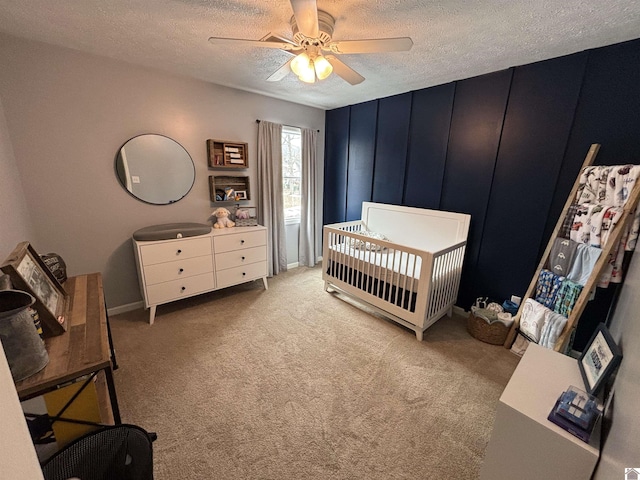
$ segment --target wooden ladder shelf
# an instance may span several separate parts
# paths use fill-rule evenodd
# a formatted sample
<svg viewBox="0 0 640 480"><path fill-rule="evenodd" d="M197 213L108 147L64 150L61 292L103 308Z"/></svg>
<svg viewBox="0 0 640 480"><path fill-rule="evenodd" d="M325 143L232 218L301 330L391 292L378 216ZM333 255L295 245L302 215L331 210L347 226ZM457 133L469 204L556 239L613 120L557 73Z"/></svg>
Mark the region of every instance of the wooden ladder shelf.
<svg viewBox="0 0 640 480"><path fill-rule="evenodd" d="M640 197L640 181L636 182L628 199L624 206L622 215L611 231L607 243L603 246L601 255L596 263L573 308L565 326L556 343L555 350L560 352L565 351L573 331L576 327L589 299L591 293L608 264L618 245L628 223L633 220L633 216ZM592 164L600 148L600 144L592 144L590 148L562 212L526 293L522 300L520 307L504 344L505 348L510 348L514 341L516 336L524 303L527 298L534 298L538 280L541 271L547 263L553 245L560 232L563 222L572 203L575 203L581 174L584 169Z"/></svg>

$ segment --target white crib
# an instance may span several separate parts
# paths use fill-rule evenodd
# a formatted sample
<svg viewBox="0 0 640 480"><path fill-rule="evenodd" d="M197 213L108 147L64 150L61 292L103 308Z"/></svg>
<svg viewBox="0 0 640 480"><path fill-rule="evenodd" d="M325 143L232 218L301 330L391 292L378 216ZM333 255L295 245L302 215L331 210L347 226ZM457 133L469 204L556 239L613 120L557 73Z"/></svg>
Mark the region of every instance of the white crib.
<svg viewBox="0 0 640 480"><path fill-rule="evenodd" d="M444 315L451 316L452 308L457 297L471 215L368 202L363 202L361 220L327 225L323 229L323 277L326 292L333 289L346 293L363 302L375 310L414 331L418 340L422 340L424 331ZM382 234L390 240L377 240L361 235L366 231Z"/></svg>

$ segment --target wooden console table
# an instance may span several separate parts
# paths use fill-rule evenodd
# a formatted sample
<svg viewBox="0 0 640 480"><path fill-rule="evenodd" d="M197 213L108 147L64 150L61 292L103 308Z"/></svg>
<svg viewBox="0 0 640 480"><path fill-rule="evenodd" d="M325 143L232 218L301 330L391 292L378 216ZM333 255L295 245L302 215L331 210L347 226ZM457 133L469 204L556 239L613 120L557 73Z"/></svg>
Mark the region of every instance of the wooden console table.
<svg viewBox="0 0 640 480"><path fill-rule="evenodd" d="M99 272L69 278L63 285L69 296L69 302L66 312L68 330L63 334L45 339L45 343L49 358L49 362L43 370L17 383L16 388L20 400L26 400L50 392L88 375L87 384L96 377L95 382L102 424L120 424L121 420L112 373L115 363L104 299L102 277ZM52 418L54 421L62 419L65 408ZM71 420L76 423L83 423L82 420ZM75 394L69 401L68 406L75 398Z"/></svg>

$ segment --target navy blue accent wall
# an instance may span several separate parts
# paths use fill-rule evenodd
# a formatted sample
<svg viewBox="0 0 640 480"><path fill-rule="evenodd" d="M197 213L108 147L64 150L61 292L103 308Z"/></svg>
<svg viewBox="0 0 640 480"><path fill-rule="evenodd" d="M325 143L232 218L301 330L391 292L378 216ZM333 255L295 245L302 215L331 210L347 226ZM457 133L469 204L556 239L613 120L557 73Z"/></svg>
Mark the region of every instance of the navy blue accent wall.
<svg viewBox="0 0 640 480"><path fill-rule="evenodd" d="M414 92L412 100L410 128L410 142L407 163L407 169L403 205L432 209L439 209L446 158L455 88L455 82Z"/></svg>
<svg viewBox="0 0 640 480"><path fill-rule="evenodd" d="M369 197L368 184L371 179L371 199L377 201L468 213L473 215L458 305L467 310L477 295L489 295L498 300L524 294L591 143L603 144L595 163L640 163L640 39L433 87L328 112L327 111L325 161L330 177L325 183L325 222L343 220L347 204L349 218L357 218L359 202ZM377 126L373 138L363 139L374 131L371 119L351 123L351 131L358 130L351 139L349 131L349 113L366 117L362 112L377 106ZM346 176L347 169L357 183L347 189L336 177L341 171ZM335 198L336 184L341 189L341 203ZM358 156L352 169L349 154Z"/></svg>
<svg viewBox="0 0 640 480"><path fill-rule="evenodd" d="M372 196L373 201L382 203L397 204L402 204L405 177L411 109L411 93L380 99L378 109L378 122Z"/></svg>
<svg viewBox="0 0 640 480"><path fill-rule="evenodd" d="M477 265L475 281L489 297L502 298L508 293L525 292L539 261L538 251L543 239L543 234L574 116L588 54L581 53L567 57L546 61L515 68L489 199Z"/></svg>
<svg viewBox="0 0 640 480"><path fill-rule="evenodd" d="M347 208L346 221L360 220L362 201L371 201L372 195L375 148L378 104L377 100L352 106L350 119L349 155L347 194Z"/></svg>
<svg viewBox="0 0 640 480"><path fill-rule="evenodd" d="M345 221L346 212L348 157L348 150L350 141L349 128L350 107L344 107L326 112L324 181L323 204L323 221L325 225Z"/></svg>
<svg viewBox="0 0 640 480"><path fill-rule="evenodd" d="M440 206L441 210L471 214L471 221L463 274L459 292L459 302L468 305L479 294L476 288L475 274L484 225L484 219L491 190L493 175L512 76L512 69L510 69L457 82L449 137L449 141Z"/></svg>

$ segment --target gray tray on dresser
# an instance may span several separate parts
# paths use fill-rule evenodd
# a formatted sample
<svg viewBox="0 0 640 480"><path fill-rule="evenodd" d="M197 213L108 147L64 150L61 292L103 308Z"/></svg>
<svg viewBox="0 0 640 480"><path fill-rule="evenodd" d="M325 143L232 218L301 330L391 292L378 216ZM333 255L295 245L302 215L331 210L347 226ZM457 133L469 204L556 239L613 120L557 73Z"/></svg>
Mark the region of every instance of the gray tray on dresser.
<svg viewBox="0 0 640 480"><path fill-rule="evenodd" d="M207 234L211 231L211 226L207 224L193 223L170 223L145 227L134 232L133 239L140 241L148 241L165 240L179 238L183 238Z"/></svg>

